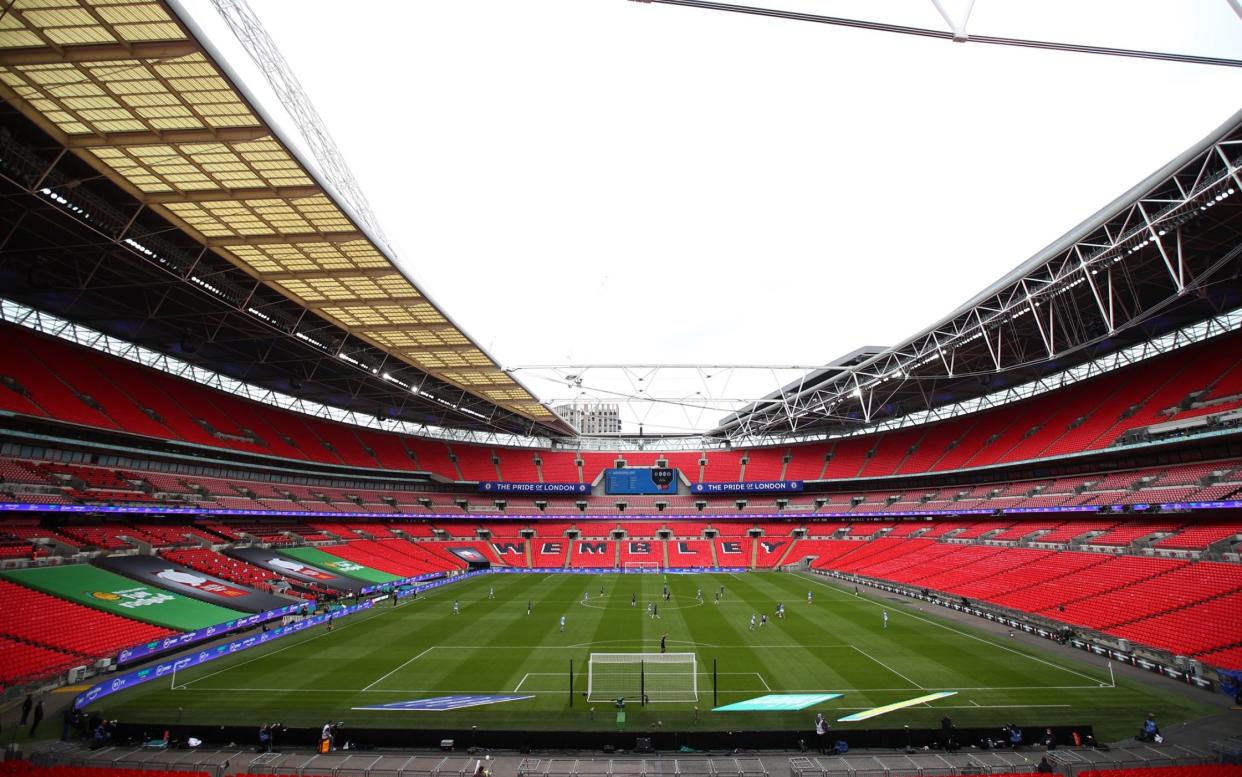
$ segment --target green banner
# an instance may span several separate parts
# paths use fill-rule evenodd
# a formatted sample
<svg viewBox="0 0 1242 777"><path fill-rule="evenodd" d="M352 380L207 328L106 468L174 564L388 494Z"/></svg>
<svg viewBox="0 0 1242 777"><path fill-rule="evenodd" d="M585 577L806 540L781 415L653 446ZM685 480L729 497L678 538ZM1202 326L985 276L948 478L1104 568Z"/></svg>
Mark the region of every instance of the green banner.
<svg viewBox="0 0 1242 777"><path fill-rule="evenodd" d="M7 571L0 574L17 583L55 596L122 616L178 630L188 631L223 623L246 616L240 612L197 600L155 587L85 564Z"/></svg>
<svg viewBox="0 0 1242 777"><path fill-rule="evenodd" d="M278 552L300 561L338 574L373 583L386 583L402 579L401 577L364 566L355 562L346 560L318 548L302 547L300 548L283 548Z"/></svg>

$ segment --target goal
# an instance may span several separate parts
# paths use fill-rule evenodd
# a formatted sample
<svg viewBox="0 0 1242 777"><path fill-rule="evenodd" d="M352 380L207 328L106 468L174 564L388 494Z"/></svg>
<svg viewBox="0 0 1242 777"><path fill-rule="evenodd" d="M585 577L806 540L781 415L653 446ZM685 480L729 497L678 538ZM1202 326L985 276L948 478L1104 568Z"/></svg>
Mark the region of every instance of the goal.
<svg viewBox="0 0 1242 777"><path fill-rule="evenodd" d="M588 665L588 702L604 702L622 698L635 703L652 702L693 702L698 700L696 653L591 653Z"/></svg>
<svg viewBox="0 0 1242 777"><path fill-rule="evenodd" d="M661 569L659 562L645 561L627 561L623 563L623 572L628 573L659 573Z"/></svg>

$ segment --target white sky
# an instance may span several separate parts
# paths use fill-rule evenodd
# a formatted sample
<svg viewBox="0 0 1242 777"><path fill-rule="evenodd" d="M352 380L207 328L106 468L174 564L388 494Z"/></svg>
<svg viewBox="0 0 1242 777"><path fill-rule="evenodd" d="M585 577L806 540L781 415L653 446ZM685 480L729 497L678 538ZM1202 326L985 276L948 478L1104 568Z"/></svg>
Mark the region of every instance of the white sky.
<svg viewBox="0 0 1242 777"><path fill-rule="evenodd" d="M944 41L622 0L335 0L249 0L331 130L402 262L417 283L504 366L577 363L818 364L866 344L892 345L929 326L1211 131L1241 106L1242 70ZM976 0L969 32L1242 58L1242 22L1224 0ZM930 0L767 0L746 4L944 29ZM226 53L238 49L205 0L184 1ZM729 392L758 395L775 388L770 378ZM545 400L555 392L518 373ZM253 71L241 55L228 58L244 75Z"/></svg>

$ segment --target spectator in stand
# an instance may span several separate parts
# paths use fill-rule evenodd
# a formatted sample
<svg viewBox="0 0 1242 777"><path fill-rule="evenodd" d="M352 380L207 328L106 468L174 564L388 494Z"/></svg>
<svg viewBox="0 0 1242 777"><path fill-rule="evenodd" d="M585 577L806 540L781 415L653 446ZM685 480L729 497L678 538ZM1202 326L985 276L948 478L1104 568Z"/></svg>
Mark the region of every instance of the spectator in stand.
<svg viewBox="0 0 1242 777"><path fill-rule="evenodd" d="M258 738L261 751L271 753L271 734L268 724L264 723L261 727L258 734Z"/></svg>
<svg viewBox="0 0 1242 777"><path fill-rule="evenodd" d="M1056 748L1056 738L1051 728L1046 728L1044 735L1041 740L1041 744L1048 750L1052 750Z"/></svg>
<svg viewBox="0 0 1242 777"><path fill-rule="evenodd" d="M28 694L25 698L21 706L21 717L19 725L23 726L27 724L29 716L33 707L33 699L31 694Z"/></svg>
<svg viewBox="0 0 1242 777"><path fill-rule="evenodd" d="M1054 770L1052 765L1048 760L1047 756L1043 756L1037 768L1037 772L1041 774L1051 774Z"/></svg>

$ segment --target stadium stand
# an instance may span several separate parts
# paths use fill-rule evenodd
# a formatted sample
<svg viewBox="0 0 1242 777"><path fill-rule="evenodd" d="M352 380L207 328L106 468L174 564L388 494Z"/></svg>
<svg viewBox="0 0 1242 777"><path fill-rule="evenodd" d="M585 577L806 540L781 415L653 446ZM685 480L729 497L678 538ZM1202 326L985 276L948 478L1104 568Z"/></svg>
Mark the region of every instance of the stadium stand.
<svg viewBox="0 0 1242 777"><path fill-rule="evenodd" d="M0 324L0 330L20 346L6 372L26 393L0 388L7 409L15 412L164 439L303 460L362 467L428 471L452 480L543 479L547 482L578 482L577 457L583 461L582 481L592 482L619 457L629 457L631 466L652 466L659 457L680 469L692 483L699 478L699 457L707 458L701 475L705 482L734 482L744 477L749 481L772 479L842 479L951 470L1028 460L1110 446L1126 433L1196 408L1188 406L1212 397L1242 404L1237 355L1242 337L1237 332L1067 387L1059 392L925 426L801 446L668 454L534 451L445 443L355 427L260 405L9 324ZM33 354L55 354L47 360L58 365L81 365L58 376ZM1166 366L1174 360L1194 365L1171 379ZM511 472L497 471L507 463Z"/></svg>
<svg viewBox="0 0 1242 777"><path fill-rule="evenodd" d="M0 628L0 635L10 642L37 649L33 657L52 658L47 651L55 652L59 657L58 667L88 663L98 658L113 656L122 649L176 634L171 630L107 613L61 599L6 580L0 580L0 597L6 604L6 616Z"/></svg>

